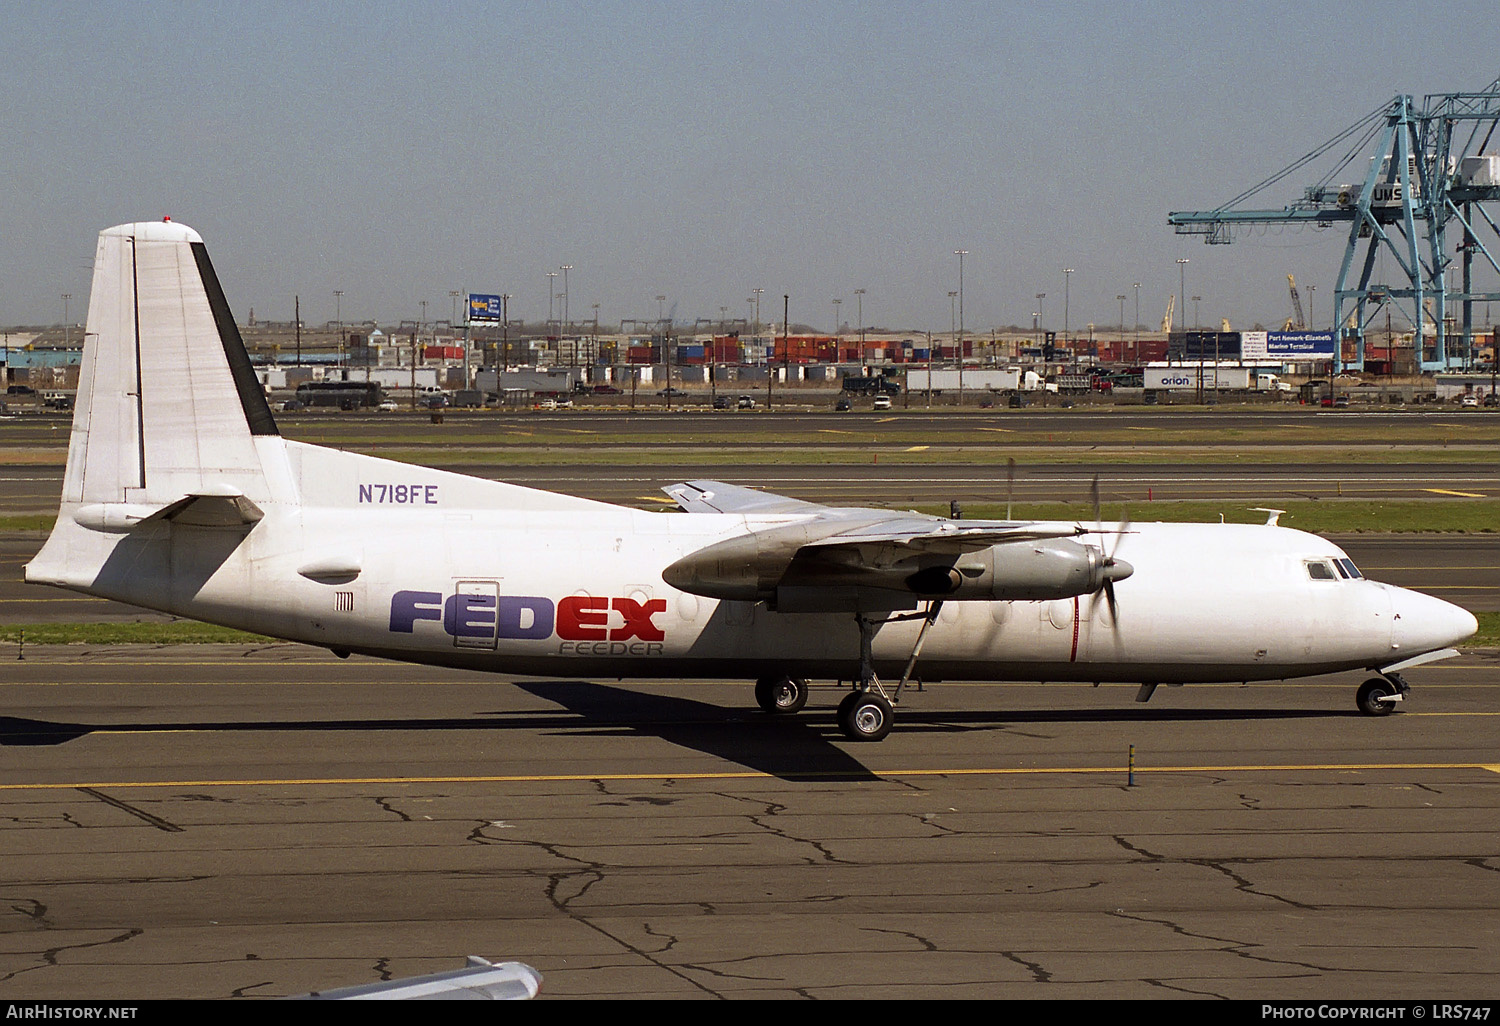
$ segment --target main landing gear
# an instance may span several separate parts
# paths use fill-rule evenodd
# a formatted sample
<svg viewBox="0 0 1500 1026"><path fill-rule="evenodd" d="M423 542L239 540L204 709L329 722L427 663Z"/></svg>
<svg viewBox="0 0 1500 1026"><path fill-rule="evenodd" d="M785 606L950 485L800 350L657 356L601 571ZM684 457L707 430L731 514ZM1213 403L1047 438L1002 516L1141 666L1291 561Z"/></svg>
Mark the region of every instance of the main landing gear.
<svg viewBox="0 0 1500 1026"><path fill-rule="evenodd" d="M936 620L942 605L941 600L932 600L925 612L881 619L870 619L861 614L855 616L860 635L860 664L855 689L841 701L837 709L837 721L842 732L848 739L856 741L880 741L889 734L894 724L894 705L912 675L928 630ZM872 647L875 632L882 624L916 619L923 621L901 680L892 691L888 691L874 670ZM798 712L805 706L808 698L808 681L785 674L759 678L755 686L756 701L765 712L776 715Z"/></svg>
<svg viewBox="0 0 1500 1026"><path fill-rule="evenodd" d="M800 711L807 703L810 683L805 679L782 675L760 678L755 685L755 694L757 702L765 712L773 714L788 714Z"/></svg>
<svg viewBox="0 0 1500 1026"><path fill-rule="evenodd" d="M1404 700L1410 690L1409 684L1397 673L1388 673L1382 676L1370 679L1359 688L1356 697L1356 704L1360 711L1366 715L1379 716L1387 715L1394 711L1396 704Z"/></svg>

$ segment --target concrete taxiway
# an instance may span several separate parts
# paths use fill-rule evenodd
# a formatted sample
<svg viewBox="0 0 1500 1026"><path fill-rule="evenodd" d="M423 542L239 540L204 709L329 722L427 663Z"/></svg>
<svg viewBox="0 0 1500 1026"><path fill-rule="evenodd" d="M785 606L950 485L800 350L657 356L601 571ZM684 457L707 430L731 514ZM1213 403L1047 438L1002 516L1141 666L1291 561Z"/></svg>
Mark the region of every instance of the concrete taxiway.
<svg viewBox="0 0 1500 1026"><path fill-rule="evenodd" d="M294 645L257 648L45 648L0 661L0 816L7 825L3 883L10 926L0 937L0 988L9 999L275 996L458 967L466 954L525 961L544 972L547 997L1494 999L1495 909L1500 902L1497 656L1480 654L1412 671L1413 699L1396 715L1374 720L1354 712L1355 674L1297 684L1164 689L1142 707L1129 687L931 685L901 702L896 732L877 746L844 742L832 719L837 690L819 687L802 715L775 720L755 710L747 685L514 681L318 654Z"/></svg>

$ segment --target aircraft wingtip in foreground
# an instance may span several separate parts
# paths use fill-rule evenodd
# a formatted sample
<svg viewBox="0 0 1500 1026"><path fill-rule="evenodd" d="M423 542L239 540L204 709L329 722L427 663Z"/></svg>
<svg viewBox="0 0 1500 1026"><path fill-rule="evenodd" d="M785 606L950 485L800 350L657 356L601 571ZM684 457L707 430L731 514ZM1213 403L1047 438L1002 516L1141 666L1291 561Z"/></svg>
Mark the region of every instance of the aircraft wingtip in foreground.
<svg viewBox="0 0 1500 1026"><path fill-rule="evenodd" d="M856 681L838 710L841 729L853 740L879 740L892 728L892 699L920 671L925 680L1131 682L1145 701L1158 684L1287 679L1360 668L1376 672L1356 696L1363 712L1388 713L1408 692L1400 670L1446 656L1478 627L1468 611L1426 595L1366 580L1338 547L1316 536L1267 524L1095 524L949 520L917 513L835 508L716 482L685 482L666 488L682 512L648 512L309 445L281 437L199 235L179 223L147 222L109 228L99 236L83 361L58 522L25 579L348 653L525 675L756 679L756 699L767 712L795 712L807 702L809 677Z"/></svg>

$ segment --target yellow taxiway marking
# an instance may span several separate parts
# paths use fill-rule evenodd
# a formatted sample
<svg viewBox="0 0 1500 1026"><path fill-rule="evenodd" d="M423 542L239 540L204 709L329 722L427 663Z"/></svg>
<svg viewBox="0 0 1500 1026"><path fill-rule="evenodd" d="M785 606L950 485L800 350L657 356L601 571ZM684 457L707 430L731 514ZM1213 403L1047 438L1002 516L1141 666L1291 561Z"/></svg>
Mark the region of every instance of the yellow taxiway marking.
<svg viewBox="0 0 1500 1026"><path fill-rule="evenodd" d="M1014 429L1009 429L994 427L982 427L977 430L1000 433L1014 433Z"/></svg>
<svg viewBox="0 0 1500 1026"><path fill-rule="evenodd" d="M1425 488L1424 491L1438 494L1462 497L1480 498L1487 497L1484 493L1475 493L1435 488Z"/></svg>
<svg viewBox="0 0 1500 1026"><path fill-rule="evenodd" d="M897 417L889 417L885 418L881 418L876 421L878 423L888 423L896 421L900 418Z"/></svg>
<svg viewBox="0 0 1500 1026"><path fill-rule="evenodd" d="M918 452L927 451L930 447L926 445L915 445L907 448L902 451L909 452Z"/></svg>
<svg viewBox="0 0 1500 1026"><path fill-rule="evenodd" d="M336 785L378 785L535 783L780 779L777 773L750 770L742 771L699 772L532 774L469 776L402 776L211 779L151 781L90 781L0 784L0 791L93 789L110 788L120 789ZM1454 763L1260 764L1198 765L1150 767L1135 766L1135 774L1258 772L1334 772L1440 770L1479 770L1500 774L1500 763ZM1118 775L1129 771L1125 765L1098 767L1008 767L928 769L870 769L871 774L881 777L1001 776L1048 775ZM843 777L846 771L833 770L826 773L810 772L806 776Z"/></svg>

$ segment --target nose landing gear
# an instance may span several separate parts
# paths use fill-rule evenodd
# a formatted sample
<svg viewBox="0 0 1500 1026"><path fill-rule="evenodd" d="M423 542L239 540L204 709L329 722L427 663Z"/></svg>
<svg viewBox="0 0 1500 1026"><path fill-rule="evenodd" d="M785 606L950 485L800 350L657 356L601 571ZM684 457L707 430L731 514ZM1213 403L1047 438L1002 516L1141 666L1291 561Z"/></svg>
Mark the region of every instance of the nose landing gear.
<svg viewBox="0 0 1500 1026"><path fill-rule="evenodd" d="M1366 715L1379 716L1388 715L1395 710L1396 704L1404 700L1410 690L1409 684L1397 673L1389 673L1381 677L1372 678L1364 683L1357 691L1356 704L1360 711Z"/></svg>

